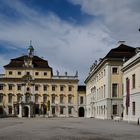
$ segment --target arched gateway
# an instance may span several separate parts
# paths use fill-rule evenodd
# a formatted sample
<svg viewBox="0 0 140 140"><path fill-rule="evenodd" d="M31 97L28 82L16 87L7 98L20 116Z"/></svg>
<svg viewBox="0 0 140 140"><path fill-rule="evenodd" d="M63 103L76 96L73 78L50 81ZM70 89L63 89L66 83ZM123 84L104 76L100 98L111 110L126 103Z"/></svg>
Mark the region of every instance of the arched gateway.
<svg viewBox="0 0 140 140"><path fill-rule="evenodd" d="M85 111L84 112L84 107L80 107L78 111L79 117L84 117Z"/></svg>

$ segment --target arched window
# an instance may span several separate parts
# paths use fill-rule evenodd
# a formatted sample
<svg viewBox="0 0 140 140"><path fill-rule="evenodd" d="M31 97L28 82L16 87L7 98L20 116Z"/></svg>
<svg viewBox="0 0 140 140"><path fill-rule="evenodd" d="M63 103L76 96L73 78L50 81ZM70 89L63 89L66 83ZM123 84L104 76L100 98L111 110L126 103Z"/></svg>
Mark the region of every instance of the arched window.
<svg viewBox="0 0 140 140"><path fill-rule="evenodd" d="M29 92L30 90L30 88L28 86L26 90Z"/></svg>

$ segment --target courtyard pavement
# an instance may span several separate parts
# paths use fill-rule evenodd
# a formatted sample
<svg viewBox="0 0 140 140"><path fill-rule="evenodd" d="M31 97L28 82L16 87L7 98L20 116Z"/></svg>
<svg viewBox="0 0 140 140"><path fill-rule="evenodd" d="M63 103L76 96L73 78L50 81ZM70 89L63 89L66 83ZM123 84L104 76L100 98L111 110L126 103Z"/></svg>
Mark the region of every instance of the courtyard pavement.
<svg viewBox="0 0 140 140"><path fill-rule="evenodd" d="M90 118L1 118L0 121L0 140L140 140L140 124L139 126L135 124L129 124L126 122L116 122L112 120L101 120Z"/></svg>

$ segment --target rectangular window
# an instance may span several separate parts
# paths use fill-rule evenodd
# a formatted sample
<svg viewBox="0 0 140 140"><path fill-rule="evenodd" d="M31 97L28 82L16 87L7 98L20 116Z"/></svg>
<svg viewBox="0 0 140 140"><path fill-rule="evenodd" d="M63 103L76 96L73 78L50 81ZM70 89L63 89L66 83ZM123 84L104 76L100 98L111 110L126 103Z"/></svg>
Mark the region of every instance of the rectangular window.
<svg viewBox="0 0 140 140"><path fill-rule="evenodd" d="M118 89L118 84L112 84L112 97L117 97L117 91L118 93L117 89L118 91L117 87Z"/></svg>
<svg viewBox="0 0 140 140"><path fill-rule="evenodd" d="M72 86L69 86L69 91L72 91Z"/></svg>
<svg viewBox="0 0 140 140"><path fill-rule="evenodd" d="M117 67L113 67L112 70L112 74L118 74L118 68Z"/></svg>
<svg viewBox="0 0 140 140"><path fill-rule="evenodd" d="M21 90L21 85L17 85L17 89L18 91Z"/></svg>
<svg viewBox="0 0 140 140"><path fill-rule="evenodd" d="M8 103L12 103L12 94L9 94L8 97Z"/></svg>
<svg viewBox="0 0 140 140"><path fill-rule="evenodd" d="M39 74L39 72L35 72L35 75L38 76Z"/></svg>
<svg viewBox="0 0 140 140"><path fill-rule="evenodd" d="M132 114L135 115L135 102L132 102Z"/></svg>
<svg viewBox="0 0 140 140"><path fill-rule="evenodd" d="M47 85L44 85L43 87L44 91L47 91Z"/></svg>
<svg viewBox="0 0 140 140"><path fill-rule="evenodd" d="M80 104L83 104L83 96L81 96L80 99Z"/></svg>
<svg viewBox="0 0 140 140"><path fill-rule="evenodd" d="M55 91L55 86L52 86L52 91Z"/></svg>
<svg viewBox="0 0 140 140"><path fill-rule="evenodd" d="M9 71L9 75L12 75L12 71Z"/></svg>
<svg viewBox="0 0 140 140"><path fill-rule="evenodd" d="M64 103L64 95L60 95L60 103Z"/></svg>
<svg viewBox="0 0 140 140"><path fill-rule="evenodd" d="M64 91L64 86L60 86L60 91Z"/></svg>
<svg viewBox="0 0 140 140"><path fill-rule="evenodd" d="M55 101L55 95L52 95L52 102L54 105Z"/></svg>
<svg viewBox="0 0 140 140"><path fill-rule="evenodd" d="M117 105L113 105L113 115L117 115Z"/></svg>
<svg viewBox="0 0 140 140"><path fill-rule="evenodd" d="M21 72L18 72L18 75L21 75Z"/></svg>
<svg viewBox="0 0 140 140"><path fill-rule="evenodd" d="M8 86L9 90L12 90L12 85L10 85Z"/></svg>
<svg viewBox="0 0 140 140"><path fill-rule="evenodd" d="M35 103L38 103L38 95L35 95Z"/></svg>
<svg viewBox="0 0 140 140"><path fill-rule="evenodd" d="M26 75L30 75L30 72L27 72Z"/></svg>
<svg viewBox="0 0 140 140"><path fill-rule="evenodd" d="M35 89L35 91L38 91L39 88L36 84Z"/></svg>
<svg viewBox="0 0 140 140"><path fill-rule="evenodd" d="M135 76L136 77L134 73L132 76L132 88L135 88L135 82L136 84L135 80Z"/></svg>
<svg viewBox="0 0 140 140"><path fill-rule="evenodd" d="M0 85L0 90L3 90L3 85Z"/></svg>
<svg viewBox="0 0 140 140"><path fill-rule="evenodd" d="M70 95L68 95L68 103L71 104L72 102L72 96Z"/></svg>
<svg viewBox="0 0 140 140"><path fill-rule="evenodd" d="M44 76L47 76L47 72L44 72Z"/></svg>
<svg viewBox="0 0 140 140"><path fill-rule="evenodd" d="M47 95L44 94L43 97L43 102L47 102Z"/></svg>

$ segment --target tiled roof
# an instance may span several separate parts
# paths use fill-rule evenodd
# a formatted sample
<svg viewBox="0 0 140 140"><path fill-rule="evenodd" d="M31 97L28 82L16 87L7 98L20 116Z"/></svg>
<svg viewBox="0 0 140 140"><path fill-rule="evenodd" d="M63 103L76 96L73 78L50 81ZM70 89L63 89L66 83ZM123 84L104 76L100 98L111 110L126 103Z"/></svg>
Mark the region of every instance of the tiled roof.
<svg viewBox="0 0 140 140"><path fill-rule="evenodd" d="M10 63L4 66L4 68L22 68L24 64L24 60L28 58L28 56L26 55L22 56L17 58L11 59ZM48 61L41 58L37 56L33 56L32 61L33 67L36 68L46 68L53 69L48 65Z"/></svg>
<svg viewBox="0 0 140 140"><path fill-rule="evenodd" d="M116 48L110 50L109 53L104 57L107 58L125 58L123 57L127 58L130 58L135 55L135 48L128 46L124 44L122 44Z"/></svg>
<svg viewBox="0 0 140 140"><path fill-rule="evenodd" d="M121 44L116 48L111 49L105 57L92 69L88 77L86 78L85 83L87 83L87 82L91 77L93 74L94 73L100 68L101 64L104 64L102 63L106 61L104 60L115 60L119 61L117 60L121 61L119 60L123 61L123 58L125 58L125 61L129 59L135 55L136 53L136 48L134 48L130 46L128 46L124 44Z"/></svg>

